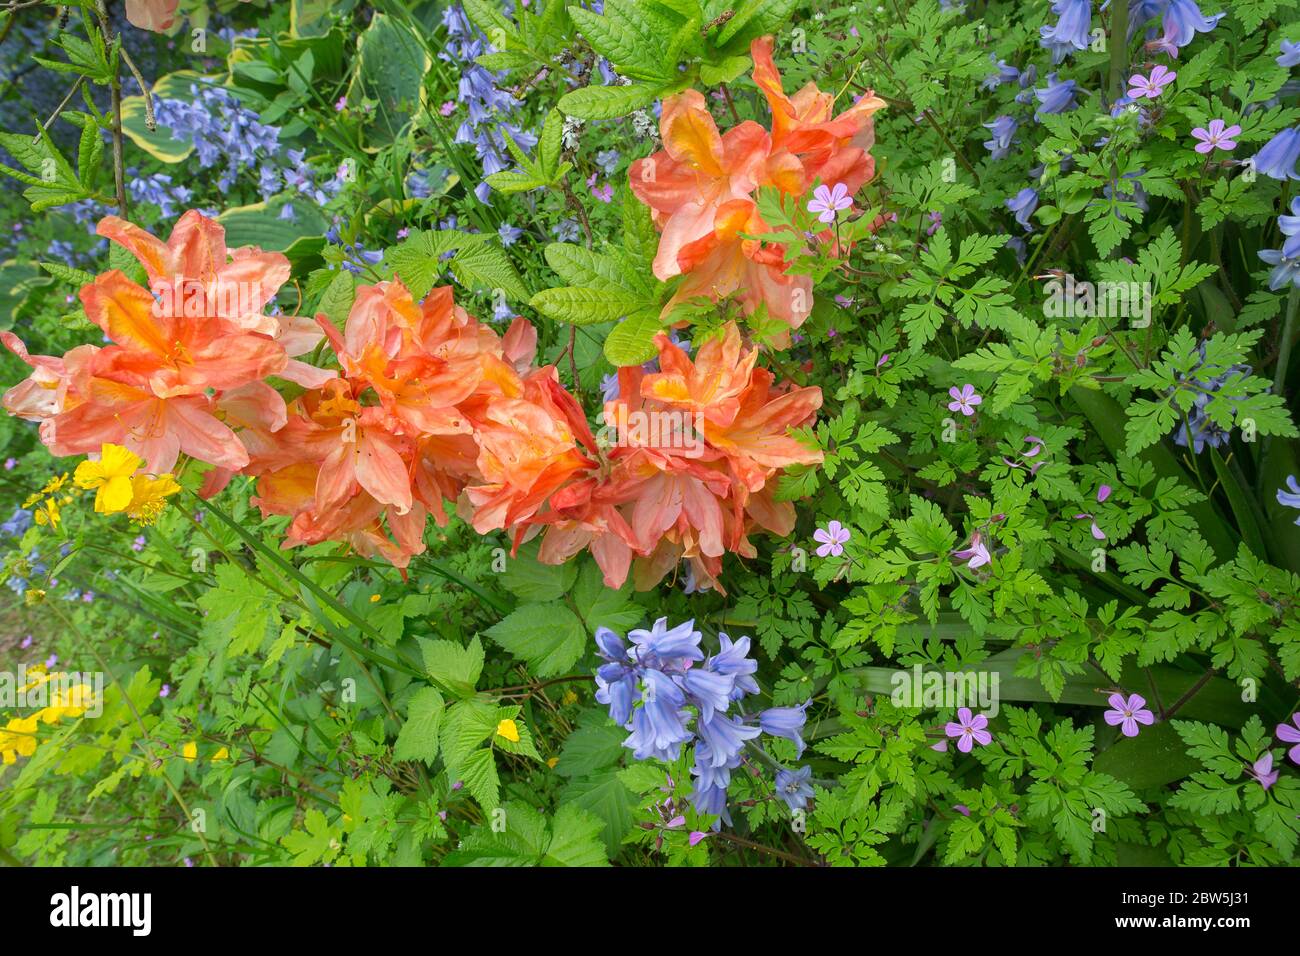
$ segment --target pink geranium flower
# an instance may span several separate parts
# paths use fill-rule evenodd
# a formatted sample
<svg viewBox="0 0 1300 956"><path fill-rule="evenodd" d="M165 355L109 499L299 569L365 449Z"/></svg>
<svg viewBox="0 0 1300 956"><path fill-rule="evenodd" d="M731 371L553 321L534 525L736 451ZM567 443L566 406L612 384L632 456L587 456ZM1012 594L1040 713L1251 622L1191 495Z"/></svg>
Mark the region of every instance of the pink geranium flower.
<svg viewBox="0 0 1300 956"><path fill-rule="evenodd" d="M1191 135L1200 142L1194 147L1196 153L1207 154L1216 148L1225 151L1233 151L1237 145L1234 137L1241 133L1241 127L1235 124L1226 128L1223 119L1215 119L1210 121L1207 128L1197 127L1192 130Z"/></svg>
<svg viewBox="0 0 1300 956"><path fill-rule="evenodd" d="M958 709L956 722L948 722L945 726L945 732L948 737L957 739L957 749L963 753L969 753L977 742L982 747L992 742L991 734L985 729L988 724L988 719L984 714L973 715L969 708L963 707Z"/></svg>
<svg viewBox="0 0 1300 956"><path fill-rule="evenodd" d="M1136 737L1139 731L1138 724L1149 725L1153 724L1155 719L1153 713L1145 707L1145 698L1133 693L1126 701L1122 694L1115 693L1107 699L1112 709L1106 711L1103 716L1108 725L1120 725L1122 734L1128 737Z"/></svg>
<svg viewBox="0 0 1300 956"><path fill-rule="evenodd" d="M1166 86L1174 80L1177 74L1162 65L1157 65L1152 71L1149 78L1138 75L1130 76L1128 95L1136 99L1145 97L1154 99L1162 94Z"/></svg>

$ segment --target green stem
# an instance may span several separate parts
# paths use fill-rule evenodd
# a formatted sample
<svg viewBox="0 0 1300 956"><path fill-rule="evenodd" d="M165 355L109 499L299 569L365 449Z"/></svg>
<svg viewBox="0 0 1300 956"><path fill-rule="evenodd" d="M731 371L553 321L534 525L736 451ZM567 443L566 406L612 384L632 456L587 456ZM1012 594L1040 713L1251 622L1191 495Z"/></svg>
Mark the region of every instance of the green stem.
<svg viewBox="0 0 1300 956"><path fill-rule="evenodd" d="M1128 66L1127 59L1128 45L1127 38L1129 11L1127 2L1115 2L1110 5L1111 15L1110 34L1109 38L1110 46L1109 84L1110 101L1113 105L1123 94L1125 75Z"/></svg>

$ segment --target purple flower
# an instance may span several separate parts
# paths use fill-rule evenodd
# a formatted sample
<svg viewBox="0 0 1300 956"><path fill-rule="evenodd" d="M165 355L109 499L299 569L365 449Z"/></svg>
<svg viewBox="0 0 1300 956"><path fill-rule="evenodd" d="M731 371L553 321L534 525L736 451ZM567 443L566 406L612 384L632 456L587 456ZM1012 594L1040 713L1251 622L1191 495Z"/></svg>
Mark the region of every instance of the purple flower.
<svg viewBox="0 0 1300 956"><path fill-rule="evenodd" d="M47 670L57 665L59 659L57 654L52 654L45 660L44 664Z"/></svg>
<svg viewBox="0 0 1300 956"><path fill-rule="evenodd" d="M1057 114L1075 109L1077 105L1076 98L1081 92L1075 80L1058 81L1056 72L1047 76L1047 87L1040 89L1036 87L1033 91L1040 104L1034 115L1036 120L1043 115Z"/></svg>
<svg viewBox="0 0 1300 956"><path fill-rule="evenodd" d="M837 520L831 520L825 529L819 528L814 532L814 539L821 543L815 553L820 557L834 556L839 557L843 552L843 546L851 537L851 532Z"/></svg>
<svg viewBox="0 0 1300 956"><path fill-rule="evenodd" d="M967 567L972 570L976 569L991 562L991 556L986 545L982 542L982 535L978 532L972 532L970 544L967 548L952 552L955 558L968 562Z"/></svg>
<svg viewBox="0 0 1300 956"><path fill-rule="evenodd" d="M705 838L707 834L702 831L693 831L689 834L688 843L690 847L696 846L699 842Z"/></svg>
<svg viewBox="0 0 1300 956"><path fill-rule="evenodd" d="M1292 43L1284 39L1281 42L1282 54L1275 59L1279 66L1290 68L1300 64L1300 43Z"/></svg>
<svg viewBox="0 0 1300 956"><path fill-rule="evenodd" d="M1290 490L1290 493L1285 492L1281 489L1277 489L1276 496L1278 503L1286 507L1300 509L1300 485L1294 475L1287 475L1286 482ZM1300 517L1298 517L1295 523L1300 525Z"/></svg>
<svg viewBox="0 0 1300 956"><path fill-rule="evenodd" d="M824 184L817 187L814 194L815 198L808 203L807 208L809 212L820 213L819 220L824 223L834 223L838 211L852 207L852 200L844 183L836 183L833 189Z"/></svg>
<svg viewBox="0 0 1300 956"><path fill-rule="evenodd" d="M988 719L984 714L973 715L969 708L963 707L958 709L956 722L951 721L945 724L945 734L950 738L957 738L957 749L963 753L969 753L977 742L982 747L992 742L991 734L985 729L988 724Z"/></svg>
<svg viewBox="0 0 1300 956"><path fill-rule="evenodd" d="M1059 63L1073 52L1087 49L1090 41L1089 30L1091 19L1091 0L1056 0L1052 7L1052 12L1058 15L1058 21L1054 26L1046 25L1040 28L1040 44L1051 50L1053 63Z"/></svg>
<svg viewBox="0 0 1300 956"><path fill-rule="evenodd" d="M171 693L171 689L169 684L163 684L159 691L158 696L164 699L169 697Z"/></svg>
<svg viewBox="0 0 1300 956"><path fill-rule="evenodd" d="M1248 774L1258 782L1266 792L1279 779L1280 771L1272 769L1273 757L1271 753L1266 752L1263 756L1256 760L1253 766L1248 770Z"/></svg>
<svg viewBox="0 0 1300 956"><path fill-rule="evenodd" d="M1164 32L1162 36L1150 44L1151 48L1165 52L1172 56L1176 56L1181 48L1191 43L1196 33L1204 33L1212 31L1225 13L1219 13L1209 17L1204 16L1195 0L1170 0L1163 17Z"/></svg>
<svg viewBox="0 0 1300 956"><path fill-rule="evenodd" d="M775 778L776 793L789 807L792 812L804 809L808 800L815 795L810 782L812 768L806 765L792 771L783 769L778 771Z"/></svg>
<svg viewBox="0 0 1300 956"><path fill-rule="evenodd" d="M1009 115L1000 115L991 123L982 124L992 131L992 138L982 144L991 152L991 161L998 161L1007 157L1013 142L1013 138L1018 128L1018 122Z"/></svg>
<svg viewBox="0 0 1300 956"><path fill-rule="evenodd" d="M31 647L33 643L33 637L29 633L20 643L20 648L25 650Z"/></svg>
<svg viewBox="0 0 1300 956"><path fill-rule="evenodd" d="M348 103L346 95L339 98L334 105L335 112L343 112L347 107Z"/></svg>
<svg viewBox="0 0 1300 956"><path fill-rule="evenodd" d="M6 471L12 471L17 465L17 459L10 457L4 461L4 467Z"/></svg>
<svg viewBox="0 0 1300 956"><path fill-rule="evenodd" d="M1235 149L1237 145L1234 137L1241 133L1241 127L1236 124L1226 128L1223 119L1210 120L1207 128L1197 127L1192 130L1192 136L1200 141L1194 148L1197 153L1206 154L1217 148L1229 152Z"/></svg>
<svg viewBox="0 0 1300 956"><path fill-rule="evenodd" d="M1288 752L1288 758L1296 764L1300 764L1300 714L1292 714L1291 719L1294 727L1286 723L1279 724L1276 728L1276 736L1285 743L1294 744Z"/></svg>
<svg viewBox="0 0 1300 956"><path fill-rule="evenodd" d="M972 384L964 384L960 390L955 386L950 387L948 394L953 400L947 404L948 410L954 412L960 411L964 416L968 417L975 414L975 406L982 404L982 399Z"/></svg>
<svg viewBox="0 0 1300 956"><path fill-rule="evenodd" d="M1300 159L1300 128L1288 128L1277 133L1251 160L1254 169L1259 173L1279 180L1300 179L1295 170L1297 159Z"/></svg>
<svg viewBox="0 0 1300 956"><path fill-rule="evenodd" d="M1122 733L1128 737L1136 737L1139 732L1138 724L1149 725L1153 724L1155 719L1151 711L1145 708L1145 698L1133 693L1126 701L1122 694L1114 693L1107 699L1112 709L1104 712L1103 716L1106 723L1113 726L1120 725Z"/></svg>
<svg viewBox="0 0 1300 956"><path fill-rule="evenodd" d="M1004 201L1005 206L1015 214L1014 219L1025 231L1030 232L1034 231L1030 219L1038 204L1039 200L1038 192L1031 187L1025 187L1015 196Z"/></svg>
<svg viewBox="0 0 1300 956"><path fill-rule="evenodd" d="M801 756L806 747L800 733L806 722L806 709L812 701L808 701L798 707L775 707L762 711L759 716L759 722L762 732L772 736L776 736L791 740L797 746L797 756Z"/></svg>
<svg viewBox="0 0 1300 956"><path fill-rule="evenodd" d="M1134 75L1129 78L1129 84L1128 95L1136 99L1144 97L1152 99L1159 97L1164 91L1165 87L1175 79L1177 74L1169 70L1163 65L1158 65L1153 68L1149 77Z"/></svg>
<svg viewBox="0 0 1300 956"><path fill-rule="evenodd" d="M934 235L943 223L942 213L937 211L931 211L927 214L929 221L926 227L926 235L930 236Z"/></svg>

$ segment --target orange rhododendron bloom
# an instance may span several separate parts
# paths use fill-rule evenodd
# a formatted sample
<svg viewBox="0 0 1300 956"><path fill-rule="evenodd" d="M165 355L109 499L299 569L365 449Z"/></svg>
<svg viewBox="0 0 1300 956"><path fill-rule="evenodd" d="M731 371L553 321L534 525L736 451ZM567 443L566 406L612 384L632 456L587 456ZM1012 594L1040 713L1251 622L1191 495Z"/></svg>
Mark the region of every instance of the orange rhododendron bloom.
<svg viewBox="0 0 1300 956"><path fill-rule="evenodd" d="M772 113L772 158L768 181L787 192L802 194L817 180L828 185L843 183L852 195L874 175L874 161L868 152L874 144L873 114L887 105L869 90L851 108L833 117L834 96L819 90L811 81L790 98L784 92L781 78L772 57L773 37L767 36L753 40L750 53L754 61L753 79L765 95ZM789 155L797 158L804 174L801 184L791 177Z"/></svg>
<svg viewBox="0 0 1300 956"><path fill-rule="evenodd" d="M630 185L636 196L650 207L663 233L653 267L655 276L665 280L686 270L677 259L682 248L713 233L718 209L731 200L748 198L763 172L771 145L768 133L755 122L744 122L720 136L702 94L693 89L664 99L660 122L665 149L632 164L629 171Z"/></svg>
<svg viewBox="0 0 1300 956"><path fill-rule="evenodd" d="M89 454L107 442L123 445L144 459L152 473L171 471L180 452L227 469L241 469L249 460L242 443L218 416L220 394L284 372L288 361L283 347L267 332L250 330L264 322L259 313L289 275L284 256L240 249L228 263L222 226L192 210L182 217L167 244L115 216L102 220L97 231L129 249L143 263L153 291L147 290L113 269L82 288L79 294L88 319L100 327L111 344L93 351L74 350L61 361L31 360L37 372L6 396L6 404L43 415L42 438L56 455ZM42 408L33 408L34 386L52 389L56 397ZM273 415L284 404L271 388L257 393ZM24 357L21 343L9 336L5 343Z"/></svg>

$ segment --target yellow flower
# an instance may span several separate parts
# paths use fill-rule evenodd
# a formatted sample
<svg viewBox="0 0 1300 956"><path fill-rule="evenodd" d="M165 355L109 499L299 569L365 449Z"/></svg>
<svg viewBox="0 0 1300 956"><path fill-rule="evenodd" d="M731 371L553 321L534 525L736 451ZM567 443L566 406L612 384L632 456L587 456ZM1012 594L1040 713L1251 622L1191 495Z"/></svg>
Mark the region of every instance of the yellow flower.
<svg viewBox="0 0 1300 956"><path fill-rule="evenodd" d="M34 606L40 604L44 599L47 593L42 589L29 587L24 593L24 601L27 606Z"/></svg>
<svg viewBox="0 0 1300 956"><path fill-rule="evenodd" d="M553 757L546 760L547 765L552 769L554 769L558 763L558 757Z"/></svg>
<svg viewBox="0 0 1300 956"><path fill-rule="evenodd" d="M126 513L137 523L143 525L151 525L166 507L166 498L179 492L181 488L170 473L154 477L142 474L134 476L132 480L132 496Z"/></svg>
<svg viewBox="0 0 1300 956"><path fill-rule="evenodd" d="M213 762L225 760L229 759L229 749L223 746L211 758Z"/></svg>
<svg viewBox="0 0 1300 956"><path fill-rule="evenodd" d="M377 594L372 594L369 599L371 603L378 603L381 599L381 595Z"/></svg>
<svg viewBox="0 0 1300 956"><path fill-rule="evenodd" d="M578 695L571 689L567 689L562 697L561 703L564 705L570 705L578 701Z"/></svg>
<svg viewBox="0 0 1300 956"><path fill-rule="evenodd" d="M18 756L30 757L35 751L38 741L36 735L38 720L37 715L25 718L12 718L0 732L0 759L6 764L14 764Z"/></svg>
<svg viewBox="0 0 1300 956"><path fill-rule="evenodd" d="M38 525L47 526L53 529L57 529L60 522L60 509L56 501L51 498L46 500L36 511L34 517L35 521Z"/></svg>
<svg viewBox="0 0 1300 956"><path fill-rule="evenodd" d="M42 489L41 494L53 494L59 491L66 483L68 479L67 472L50 479Z"/></svg>
<svg viewBox="0 0 1300 956"><path fill-rule="evenodd" d="M192 761L196 759L197 753L197 746L195 742L187 742L182 749L182 757L188 761Z"/></svg>
<svg viewBox="0 0 1300 956"><path fill-rule="evenodd" d="M78 465L74 475L75 484L84 489L97 489L95 511L101 513L114 513L124 511L132 500L132 476L142 464L142 460L126 448L113 444L103 444L99 461L87 460Z"/></svg>
<svg viewBox="0 0 1300 956"><path fill-rule="evenodd" d="M496 730L497 735L512 742L520 742L520 736L518 728L514 720L510 719L503 719L498 724Z"/></svg>

